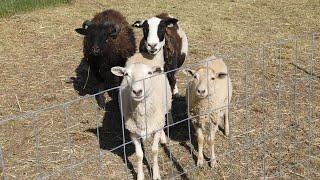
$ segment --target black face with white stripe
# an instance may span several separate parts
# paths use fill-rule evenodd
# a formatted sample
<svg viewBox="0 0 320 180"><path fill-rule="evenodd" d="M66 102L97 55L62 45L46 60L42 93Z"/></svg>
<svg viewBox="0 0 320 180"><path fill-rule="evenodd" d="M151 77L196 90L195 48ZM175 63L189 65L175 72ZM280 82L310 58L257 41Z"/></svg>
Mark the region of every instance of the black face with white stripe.
<svg viewBox="0 0 320 180"><path fill-rule="evenodd" d="M157 54L165 44L165 33L166 29L169 25L177 22L178 20L173 18L169 18L164 20L156 17L152 17L152 18L142 21L136 21L133 25L134 27L143 28L144 39L144 43L145 47L150 54Z"/></svg>

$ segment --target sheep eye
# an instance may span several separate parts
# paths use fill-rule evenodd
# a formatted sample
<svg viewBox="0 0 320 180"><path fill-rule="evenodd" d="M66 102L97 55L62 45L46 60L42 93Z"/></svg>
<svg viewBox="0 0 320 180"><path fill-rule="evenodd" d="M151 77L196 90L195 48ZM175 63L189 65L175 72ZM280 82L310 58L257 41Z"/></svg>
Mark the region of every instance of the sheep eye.
<svg viewBox="0 0 320 180"><path fill-rule="evenodd" d="M192 76L196 79L197 79L197 75Z"/></svg>
<svg viewBox="0 0 320 180"><path fill-rule="evenodd" d="M123 76L127 76L129 74L125 73L124 74Z"/></svg>
<svg viewBox="0 0 320 180"><path fill-rule="evenodd" d="M213 78L212 76L211 80L215 80L214 76Z"/></svg>
<svg viewBox="0 0 320 180"><path fill-rule="evenodd" d="M152 75L152 72L148 72L148 75Z"/></svg>

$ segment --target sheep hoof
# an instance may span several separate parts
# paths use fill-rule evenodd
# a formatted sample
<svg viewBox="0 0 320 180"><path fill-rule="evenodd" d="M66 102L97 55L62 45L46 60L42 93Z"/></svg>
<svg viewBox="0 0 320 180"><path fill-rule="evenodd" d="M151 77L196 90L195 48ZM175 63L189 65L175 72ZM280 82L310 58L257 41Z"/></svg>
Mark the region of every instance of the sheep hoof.
<svg viewBox="0 0 320 180"><path fill-rule="evenodd" d="M160 143L163 145L167 144L167 140L166 137L161 137L160 139Z"/></svg>
<svg viewBox="0 0 320 180"><path fill-rule="evenodd" d="M153 180L161 180L161 179L160 175L159 177L153 177Z"/></svg>
<svg viewBox="0 0 320 180"><path fill-rule="evenodd" d="M212 159L210 165L211 168L214 168L217 162L216 159Z"/></svg>
<svg viewBox="0 0 320 180"><path fill-rule="evenodd" d="M203 159L198 159L197 164L198 167L203 167Z"/></svg>
<svg viewBox="0 0 320 180"><path fill-rule="evenodd" d="M98 107L101 111L101 109L105 109L106 105L106 98L101 94L100 94L95 97L98 105Z"/></svg>
<svg viewBox="0 0 320 180"><path fill-rule="evenodd" d="M106 106L106 103L104 102L98 102L98 106L99 110L104 110Z"/></svg>
<svg viewBox="0 0 320 180"><path fill-rule="evenodd" d="M225 136L228 137L229 135L229 130L225 128L223 128L223 131L222 131ZM219 126L219 128L220 128L220 127Z"/></svg>
<svg viewBox="0 0 320 180"><path fill-rule="evenodd" d="M98 106L99 110L105 110L106 108L106 103L104 102L98 102Z"/></svg>
<svg viewBox="0 0 320 180"><path fill-rule="evenodd" d="M137 180L144 180L144 176L139 174L138 173Z"/></svg>

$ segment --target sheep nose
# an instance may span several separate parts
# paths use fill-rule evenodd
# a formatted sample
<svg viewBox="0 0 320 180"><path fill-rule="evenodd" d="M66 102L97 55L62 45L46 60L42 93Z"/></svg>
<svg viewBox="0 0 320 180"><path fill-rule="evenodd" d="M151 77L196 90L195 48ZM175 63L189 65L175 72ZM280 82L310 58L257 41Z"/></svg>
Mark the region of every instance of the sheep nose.
<svg viewBox="0 0 320 180"><path fill-rule="evenodd" d="M137 91L136 90L132 90L133 92L136 96L140 96L142 94L142 90L141 89Z"/></svg>
<svg viewBox="0 0 320 180"><path fill-rule="evenodd" d="M202 90L198 89L197 91L199 94L203 94L207 91L206 90Z"/></svg>
<svg viewBox="0 0 320 180"><path fill-rule="evenodd" d="M153 49L157 46L157 43L147 43L149 44L147 45Z"/></svg>
<svg viewBox="0 0 320 180"><path fill-rule="evenodd" d="M96 46L94 46L93 48L92 46L92 51L94 54L98 54L100 52L100 48Z"/></svg>

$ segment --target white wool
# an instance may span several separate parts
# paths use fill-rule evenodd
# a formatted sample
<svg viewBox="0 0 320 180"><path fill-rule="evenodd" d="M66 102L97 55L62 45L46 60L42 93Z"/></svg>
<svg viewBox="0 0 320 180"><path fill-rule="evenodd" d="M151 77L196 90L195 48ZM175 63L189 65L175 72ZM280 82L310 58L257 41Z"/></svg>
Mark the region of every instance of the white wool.
<svg viewBox="0 0 320 180"><path fill-rule="evenodd" d="M188 40L186 34L181 28L178 24L179 28L178 31L177 31L182 40L182 44L181 48L182 46L181 50L181 54L182 54L184 53L187 57L188 51Z"/></svg>
<svg viewBox="0 0 320 180"><path fill-rule="evenodd" d="M158 66L163 67L165 62L164 63L163 49L160 49L161 52L156 54L157 55L151 55L144 53L135 53L133 56L129 57L126 63L126 67L127 66L130 64L139 62L152 66Z"/></svg>
<svg viewBox="0 0 320 180"><path fill-rule="evenodd" d="M150 86L151 89L147 96L142 101L138 102L133 100L131 96L131 91L128 85L126 80L124 79L122 83L120 93L121 93L123 113L125 121L125 126L130 132L138 135L139 136L145 136L147 132L149 134L155 131L160 130L164 127L165 123L165 116L171 109L172 100L172 96L170 88L169 83L165 74L158 74L160 75L155 75L146 80L145 86ZM131 58L127 63L126 67L135 63L147 64L152 67L159 64L155 64L156 61L151 61L145 58L139 53L135 55L135 58ZM150 87L146 87L147 90Z"/></svg>
<svg viewBox="0 0 320 180"><path fill-rule="evenodd" d="M153 17L147 20L149 27L149 33L147 38L147 42L150 44L155 44L160 42L158 36L157 31L158 33L158 28L161 21L161 19L157 17Z"/></svg>
<svg viewBox="0 0 320 180"><path fill-rule="evenodd" d="M218 117L222 116L227 107L227 106L231 99L232 95L232 87L231 80L228 74L225 78L221 79L214 79L215 82L209 81L209 93L208 97L203 99L199 98L196 94L195 84L194 81L190 81L187 88L186 93L186 100L190 108L191 114L194 115L204 114L215 109L220 109L216 112L214 111L213 113L218 113ZM208 63L208 67L213 69L216 72L227 72L227 68L225 64L222 59L218 59ZM200 122L195 123L204 126L203 122L208 122L208 120L205 116L201 116L195 120ZM211 118L210 118L213 123L217 121L212 114L210 114ZM205 66L198 69L204 68L205 70L206 66ZM222 109L220 108L226 106L226 107Z"/></svg>

